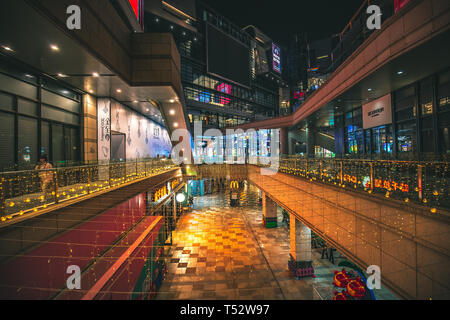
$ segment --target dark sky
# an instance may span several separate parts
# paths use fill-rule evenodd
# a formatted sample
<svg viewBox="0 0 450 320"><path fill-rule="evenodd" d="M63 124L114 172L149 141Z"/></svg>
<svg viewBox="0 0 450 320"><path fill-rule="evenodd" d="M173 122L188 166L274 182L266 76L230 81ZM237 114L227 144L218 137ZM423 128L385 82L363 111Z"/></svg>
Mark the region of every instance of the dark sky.
<svg viewBox="0 0 450 320"><path fill-rule="evenodd" d="M340 33L362 4L364 0L275 0L271 1L265 0L202 0L223 15L241 27L253 24L281 45L287 46L293 34L307 31L310 40L315 40L327 37L333 34Z"/></svg>

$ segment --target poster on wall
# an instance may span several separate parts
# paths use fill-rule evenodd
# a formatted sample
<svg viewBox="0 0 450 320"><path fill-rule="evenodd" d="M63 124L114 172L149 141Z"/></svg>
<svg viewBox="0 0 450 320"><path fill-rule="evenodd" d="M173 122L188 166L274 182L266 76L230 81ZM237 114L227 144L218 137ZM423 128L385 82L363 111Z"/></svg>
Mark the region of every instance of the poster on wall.
<svg viewBox="0 0 450 320"><path fill-rule="evenodd" d="M110 115L111 107L111 103L109 99L99 99L98 102L98 123L97 121L98 127L98 161L110 161L110 152L111 130L111 113Z"/></svg>
<svg viewBox="0 0 450 320"><path fill-rule="evenodd" d="M111 101L111 127L112 131L122 133L126 135L126 158L129 160L145 158L154 158L159 155L160 157L164 156L168 157L171 151L172 146L170 138L165 128L147 118L138 114L127 107L115 101Z"/></svg>
<svg viewBox="0 0 450 320"><path fill-rule="evenodd" d="M364 129L368 129L385 125L393 123L392 122L391 94L382 97L369 103L362 106L363 112L363 125Z"/></svg>

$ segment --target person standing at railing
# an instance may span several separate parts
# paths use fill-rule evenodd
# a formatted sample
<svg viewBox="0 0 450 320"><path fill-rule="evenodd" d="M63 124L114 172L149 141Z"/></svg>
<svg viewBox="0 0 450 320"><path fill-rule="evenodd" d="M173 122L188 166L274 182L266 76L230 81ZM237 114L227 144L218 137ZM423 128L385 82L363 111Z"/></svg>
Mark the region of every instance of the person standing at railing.
<svg viewBox="0 0 450 320"><path fill-rule="evenodd" d="M49 170L53 168L53 166L48 162L48 158L47 155L42 155L38 164L36 165L35 170L41 171L38 174L41 181L41 187L42 191L44 194L44 198L45 202L47 202L48 196L52 192L53 180L53 172L47 170Z"/></svg>

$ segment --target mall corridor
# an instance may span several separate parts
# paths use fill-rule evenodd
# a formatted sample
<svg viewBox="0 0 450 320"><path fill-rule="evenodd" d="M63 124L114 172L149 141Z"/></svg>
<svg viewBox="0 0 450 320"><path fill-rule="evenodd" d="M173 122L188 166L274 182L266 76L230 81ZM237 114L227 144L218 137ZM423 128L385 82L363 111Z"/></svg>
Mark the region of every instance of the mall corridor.
<svg viewBox="0 0 450 320"><path fill-rule="evenodd" d="M228 192L195 198L194 211L185 215L178 221L177 230L173 232L173 244L168 263L168 272L156 298L160 300L271 300L313 300L332 299L334 295L333 278L334 270L340 270L337 264L346 258L336 257L334 265L326 259L321 259L321 249L313 250L313 262L316 277L297 280L287 269L287 263L289 259L289 228L284 222L274 229L264 229L262 221L262 209L258 204L258 188L247 186L241 196L239 208L229 207ZM377 299L396 299L393 295L383 288L377 294ZM280 223L283 219L280 209L277 216Z"/></svg>

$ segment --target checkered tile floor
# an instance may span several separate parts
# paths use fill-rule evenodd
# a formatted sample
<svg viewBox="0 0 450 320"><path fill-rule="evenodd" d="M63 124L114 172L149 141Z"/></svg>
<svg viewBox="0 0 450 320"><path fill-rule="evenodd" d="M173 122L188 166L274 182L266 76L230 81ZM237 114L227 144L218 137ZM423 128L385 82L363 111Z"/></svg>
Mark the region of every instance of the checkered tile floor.
<svg viewBox="0 0 450 320"><path fill-rule="evenodd" d="M281 299L300 300L319 299L318 292L332 295L332 283L333 271L338 268L326 260L322 260L318 251L313 251L315 271L318 277L298 280L286 270L289 257L289 230L284 224L275 229L265 229L262 224L262 211L258 204L258 190L251 187L242 192L240 208L229 207L229 194L217 194L197 198L194 203L194 211L182 217L173 236L173 244L168 266L168 273L157 296L158 300L277 300ZM278 221L282 221L281 210Z"/></svg>

